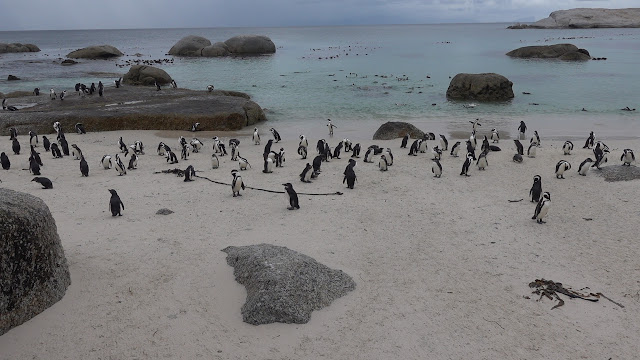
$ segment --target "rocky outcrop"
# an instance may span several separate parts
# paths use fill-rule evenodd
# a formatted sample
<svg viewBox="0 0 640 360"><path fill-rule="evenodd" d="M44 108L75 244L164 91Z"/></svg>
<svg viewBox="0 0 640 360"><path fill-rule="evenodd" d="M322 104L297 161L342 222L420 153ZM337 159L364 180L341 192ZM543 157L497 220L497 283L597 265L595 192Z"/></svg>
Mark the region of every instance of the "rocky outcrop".
<svg viewBox="0 0 640 360"><path fill-rule="evenodd" d="M214 57L233 55L252 55L271 54L276 52L276 47L270 38L260 35L242 35L233 37L224 42L217 42L213 44L207 39L199 36L189 35L178 41L169 51L169 55L182 56L191 56Z"/></svg>
<svg viewBox="0 0 640 360"><path fill-rule="evenodd" d="M241 310L244 322L255 325L266 324L277 322L302 324L309 322L312 311L326 307L334 300L355 289L356 284L351 277L339 270L331 269L310 257L284 247L266 244L237 247L231 246L221 250L227 254L227 263L234 268L235 280L246 287L247 299Z"/></svg>
<svg viewBox="0 0 640 360"><path fill-rule="evenodd" d="M73 129L76 122L82 122L88 131L143 130L189 130L195 121L200 123L200 129L208 131L227 131L238 130L266 120L265 113L259 105L250 99L249 95L235 91L215 90L209 92L205 90L197 91L182 88L174 89L166 86L160 91L144 86L129 86L125 84L119 88L111 87L105 88L104 96L100 97L96 94L83 98L78 96L67 96L64 101L50 101L48 96L35 96L30 92L24 92L24 96L14 98L10 104L20 107L20 111L0 111L0 135L9 134L9 128L14 127L21 133L27 133L31 130L41 134L53 133L51 122L60 121L64 128Z"/></svg>
<svg viewBox="0 0 640 360"><path fill-rule="evenodd" d="M61 65L66 66L68 66L78 64L78 62L74 60L70 59L66 59L61 62Z"/></svg>
<svg viewBox="0 0 640 360"><path fill-rule="evenodd" d="M120 57L124 54L118 50L118 49L112 46L108 45L102 45L98 46L91 46L81 49L70 52L67 57L74 59L80 58L89 59L108 59L116 57Z"/></svg>
<svg viewBox="0 0 640 360"><path fill-rule="evenodd" d="M211 45L211 41L203 37L192 35L188 35L180 40L169 50L168 54L176 56L201 56L201 50L206 47Z"/></svg>
<svg viewBox="0 0 640 360"><path fill-rule="evenodd" d="M67 263L54 220L46 204L40 199L31 195L1 188L0 189L0 335L27 321L51 306L62 298L71 282Z"/></svg>
<svg viewBox="0 0 640 360"><path fill-rule="evenodd" d="M373 140L390 140L403 137L408 134L412 138L423 138L424 132L420 130L412 124L404 122L387 122L382 125L378 129L373 136Z"/></svg>
<svg viewBox="0 0 640 360"><path fill-rule="evenodd" d="M591 59L589 52L584 49L580 49L576 46L572 44L553 44L555 45L532 46L523 47L510 51L505 55L516 58L540 58L544 59L577 60L582 61Z"/></svg>
<svg viewBox="0 0 640 360"><path fill-rule="evenodd" d="M446 93L447 99L460 100L493 101L505 101L513 98L514 94L512 88L513 83L503 76L495 73L485 73L477 74L459 73L451 81Z"/></svg>
<svg viewBox="0 0 640 360"><path fill-rule="evenodd" d="M231 38L224 42L232 54L250 55L257 54L268 54L275 53L276 51L275 45L269 37L258 35L239 35Z"/></svg>
<svg viewBox="0 0 640 360"><path fill-rule="evenodd" d="M0 54L5 53L10 53L33 52L38 52L41 50L37 46L32 44L10 43L0 43Z"/></svg>
<svg viewBox="0 0 640 360"><path fill-rule="evenodd" d="M21 80L20 78L14 75L8 75L7 80L8 81L14 81Z"/></svg>
<svg viewBox="0 0 640 360"><path fill-rule="evenodd" d="M528 28L541 29L580 28L636 28L640 27L640 8L615 9L593 8L577 8L573 9L555 11L550 14L548 18L542 19L532 24L518 24L508 27L512 29L524 29Z"/></svg>
<svg viewBox="0 0 640 360"><path fill-rule="evenodd" d="M133 65L123 77L123 84L134 85L144 85L151 86L156 82L161 85L170 83L172 79L166 71L152 66L142 65Z"/></svg>

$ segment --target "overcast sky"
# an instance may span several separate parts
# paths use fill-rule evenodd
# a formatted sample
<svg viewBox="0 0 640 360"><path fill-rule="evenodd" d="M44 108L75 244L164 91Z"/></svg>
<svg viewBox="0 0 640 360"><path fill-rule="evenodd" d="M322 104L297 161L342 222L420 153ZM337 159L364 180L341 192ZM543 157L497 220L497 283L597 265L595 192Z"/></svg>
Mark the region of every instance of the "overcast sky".
<svg viewBox="0 0 640 360"><path fill-rule="evenodd" d="M640 6L640 0L2 0L0 4L0 30L94 29L213 27L337 25L380 24L420 24L425 23L534 21L548 16L551 11L581 7L623 8Z"/></svg>

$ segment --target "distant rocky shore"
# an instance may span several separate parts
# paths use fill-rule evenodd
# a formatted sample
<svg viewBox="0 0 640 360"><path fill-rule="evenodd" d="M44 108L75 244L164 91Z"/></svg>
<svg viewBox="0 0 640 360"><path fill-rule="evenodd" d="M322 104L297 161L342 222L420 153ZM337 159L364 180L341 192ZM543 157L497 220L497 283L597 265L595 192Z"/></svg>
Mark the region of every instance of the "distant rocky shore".
<svg viewBox="0 0 640 360"><path fill-rule="evenodd" d="M554 29L577 28L636 28L640 27L640 8L615 9L593 8L574 8L576 9L562 10L552 12L548 18L542 19L532 24L517 24L507 27L510 29Z"/></svg>

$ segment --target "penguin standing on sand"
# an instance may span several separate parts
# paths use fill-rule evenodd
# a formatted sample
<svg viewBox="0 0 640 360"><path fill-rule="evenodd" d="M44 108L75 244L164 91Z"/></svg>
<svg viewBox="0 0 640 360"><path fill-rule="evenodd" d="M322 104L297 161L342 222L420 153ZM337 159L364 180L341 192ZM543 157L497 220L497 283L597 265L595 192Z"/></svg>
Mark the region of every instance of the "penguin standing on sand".
<svg viewBox="0 0 640 360"><path fill-rule="evenodd" d="M335 147L334 151L333 158L340 159L340 154L343 147L343 142L341 142Z"/></svg>
<svg viewBox="0 0 640 360"><path fill-rule="evenodd" d="M274 137L275 142L277 143L282 140L281 139L280 134L274 129L276 128L271 128L270 130Z"/></svg>
<svg viewBox="0 0 640 360"><path fill-rule="evenodd" d="M33 183L34 181L42 185L43 187L43 189L52 189L53 187L51 180L45 177L34 177L32 180Z"/></svg>
<svg viewBox="0 0 640 360"><path fill-rule="evenodd" d="M555 169L556 178L560 179L564 179L564 175L563 177L564 172L571 169L571 167L570 163L564 160L560 160L556 165L556 171Z"/></svg>
<svg viewBox="0 0 640 360"><path fill-rule="evenodd" d="M57 95L54 89L52 87L50 90L50 100L54 100L57 99Z"/></svg>
<svg viewBox="0 0 640 360"><path fill-rule="evenodd" d="M521 121L519 127L518 126L519 135L519 139L522 140L526 139L526 131L527 127L524 121Z"/></svg>
<svg viewBox="0 0 640 360"><path fill-rule="evenodd" d="M131 158L130 156L129 162L127 168L129 170L137 169L138 156L134 153L131 153ZM125 156L126 158L126 155Z"/></svg>
<svg viewBox="0 0 640 360"><path fill-rule="evenodd" d="M54 158L62 158L63 156L61 152L57 143L52 143L50 146L51 152Z"/></svg>
<svg viewBox="0 0 640 360"><path fill-rule="evenodd" d="M474 151L477 147L477 139L475 129L471 134L469 138L469 141L473 147Z"/></svg>
<svg viewBox="0 0 640 360"><path fill-rule="evenodd" d="M280 148L280 150L277 157L276 158L276 167L283 167L283 163L286 161L285 157L285 153L284 148Z"/></svg>
<svg viewBox="0 0 640 360"><path fill-rule="evenodd" d="M258 128L256 127L255 126L252 138L252 140L254 143L254 145L260 145L260 136L258 132Z"/></svg>
<svg viewBox="0 0 640 360"><path fill-rule="evenodd" d="M174 164L179 162L175 153L169 149L165 154L166 154L166 161L170 163L170 164Z"/></svg>
<svg viewBox="0 0 640 360"><path fill-rule="evenodd" d="M156 81L155 80L154 84L156 88L156 91L160 91L161 89L161 88L160 84Z"/></svg>
<svg viewBox="0 0 640 360"><path fill-rule="evenodd" d="M247 159L240 156L238 152L238 158L239 168L241 171L246 170L247 170L247 167L251 168L251 166Z"/></svg>
<svg viewBox="0 0 640 360"><path fill-rule="evenodd" d="M451 147L450 155L454 157L458 157L458 153L460 149L461 145L461 143L462 142L458 141L453 145L452 149Z"/></svg>
<svg viewBox="0 0 640 360"><path fill-rule="evenodd" d="M98 93L101 98L103 95L104 90L104 86L101 81L99 81L98 88Z"/></svg>
<svg viewBox="0 0 640 360"><path fill-rule="evenodd" d="M337 126L336 126L332 123L331 119L327 119L328 123L327 122L327 126L329 129L329 133L330 137L333 137L334 132L334 128L337 128Z"/></svg>
<svg viewBox="0 0 640 360"><path fill-rule="evenodd" d="M604 149L600 155L596 157L596 160L592 166L591 164L591 167L595 167L599 170L601 170L601 166L605 163L608 162L608 158L609 150Z"/></svg>
<svg viewBox="0 0 640 360"><path fill-rule="evenodd" d="M541 177L542 176L536 175L533 179L533 184L531 189L530 190L529 194L531 197L531 202L539 202L542 194Z"/></svg>
<svg viewBox="0 0 640 360"><path fill-rule="evenodd" d="M34 132L33 131L29 131L30 141L30 145L34 147L37 147L39 143L38 139L38 135Z"/></svg>
<svg viewBox="0 0 640 360"><path fill-rule="evenodd" d="M356 183L357 179L354 169L353 169L355 165L352 166L351 163L349 164L345 170L343 181L343 185L346 181L348 189L354 189L355 181Z"/></svg>
<svg viewBox="0 0 640 360"><path fill-rule="evenodd" d="M69 146L67 141L64 137L64 134L59 140L60 145L62 149L62 151L65 156L69 156Z"/></svg>
<svg viewBox="0 0 640 360"><path fill-rule="evenodd" d="M193 166L191 165L190 165L185 169L184 174L184 182L188 182L193 181L193 179L195 176L195 170Z"/></svg>
<svg viewBox="0 0 640 360"><path fill-rule="evenodd" d="M570 141L565 141L565 142L562 149L563 149L564 156L565 155L570 155L572 150L573 150L574 146L572 142Z"/></svg>
<svg viewBox="0 0 640 360"><path fill-rule="evenodd" d="M86 134L86 131L83 124L81 123L76 123L75 126L76 132L79 134Z"/></svg>
<svg viewBox="0 0 640 360"><path fill-rule="evenodd" d="M387 171L388 169L388 164L387 159L385 155L381 155L378 165L380 171Z"/></svg>
<svg viewBox="0 0 640 360"><path fill-rule="evenodd" d="M115 87L118 88L120 87L122 79L122 77L118 78L120 79L114 80Z"/></svg>
<svg viewBox="0 0 640 360"><path fill-rule="evenodd" d="M17 138L14 138L12 142L12 149L14 153L14 155L19 155L20 153L21 147L19 142Z"/></svg>
<svg viewBox="0 0 640 360"><path fill-rule="evenodd" d="M487 156L487 152L482 152L478 157L476 164L479 170L485 170L485 169L488 165Z"/></svg>
<svg viewBox="0 0 640 360"><path fill-rule="evenodd" d="M517 153L520 155L524 155L524 152L522 143L517 139L515 139L514 142L517 148Z"/></svg>
<svg viewBox="0 0 640 360"><path fill-rule="evenodd" d="M436 178L440 178L442 173L442 166L439 161L438 159L434 159L431 168L432 172Z"/></svg>
<svg viewBox="0 0 640 360"><path fill-rule="evenodd" d="M409 139L409 135L407 134L403 137L400 148L406 148L407 146L407 145Z"/></svg>
<svg viewBox="0 0 640 360"><path fill-rule="evenodd" d="M10 140L14 140L12 139L17 138L17 129L12 127L12 128L9 129L10 133Z"/></svg>
<svg viewBox="0 0 640 360"><path fill-rule="evenodd" d="M445 135L440 134L440 147L442 151L447 151L448 149L448 141L445 136Z"/></svg>
<svg viewBox="0 0 640 360"><path fill-rule="evenodd" d="M343 139L344 151L347 152L351 152L352 150L353 149L351 140L347 138L345 138Z"/></svg>
<svg viewBox="0 0 640 360"><path fill-rule="evenodd" d="M42 136L43 142L43 146L46 152L50 151L50 146L51 144L49 140L46 136Z"/></svg>
<svg viewBox="0 0 640 360"><path fill-rule="evenodd" d="M118 177L119 176L127 175L126 174L126 170L124 165L118 154L116 154L114 167L119 173Z"/></svg>
<svg viewBox="0 0 640 360"><path fill-rule="evenodd" d="M321 167L322 161L323 159L321 155L317 155L312 162L313 171L312 178L317 177L317 176L321 171Z"/></svg>
<svg viewBox="0 0 640 360"><path fill-rule="evenodd" d="M473 146L471 141L469 140L466 141L467 149L467 153L471 155L473 160L478 160L476 159L475 150L475 146Z"/></svg>
<svg viewBox="0 0 640 360"><path fill-rule="evenodd" d="M272 158L267 156L265 156L264 162L264 166L263 173L271 173L273 172L274 162Z"/></svg>
<svg viewBox="0 0 640 360"><path fill-rule="evenodd" d="M487 153L491 150L491 146L488 140L487 136L484 136L483 142L481 146L481 152L487 152Z"/></svg>
<svg viewBox="0 0 640 360"><path fill-rule="evenodd" d="M32 174L36 175L40 175L40 166L36 160L33 156L30 156L29 159L29 169Z"/></svg>
<svg viewBox="0 0 640 360"><path fill-rule="evenodd" d="M410 148L410 151L408 155L418 156L417 155L419 150L420 140L421 139L416 139L412 144Z"/></svg>
<svg viewBox="0 0 640 360"><path fill-rule="evenodd" d="M213 153L211 159L211 165L212 169L216 169L219 168L220 163L218 158L215 153Z"/></svg>
<svg viewBox="0 0 640 360"><path fill-rule="evenodd" d="M306 183L310 183L311 176L313 171L312 172L312 167L308 162L300 175L299 176L301 181Z"/></svg>
<svg viewBox="0 0 640 360"><path fill-rule="evenodd" d="M527 156L531 158L535 158L536 154L536 152L537 144L532 142L529 147L527 152Z"/></svg>
<svg viewBox="0 0 640 360"><path fill-rule="evenodd" d="M118 143L120 150L120 151L124 153L125 152L129 150L124 142L122 137L120 137Z"/></svg>
<svg viewBox="0 0 640 360"><path fill-rule="evenodd" d="M301 146L299 146L298 149L298 153L301 157L302 159L306 159L307 157L307 147Z"/></svg>
<svg viewBox="0 0 640 360"><path fill-rule="evenodd" d="M190 147L188 144L184 144L182 145L181 154L181 159L184 160L188 160L188 157L190 153Z"/></svg>
<svg viewBox="0 0 640 360"><path fill-rule="evenodd" d="M624 149L620 159L623 163L623 166L631 166L631 164L635 162L635 157L633 151L630 149Z"/></svg>
<svg viewBox="0 0 640 360"><path fill-rule="evenodd" d="M366 150L364 157L364 161L365 163L369 163L373 162L372 158L374 154L375 150L371 147ZM416 155L417 157L417 154L413 154Z"/></svg>
<svg viewBox="0 0 640 360"><path fill-rule="evenodd" d="M442 155L442 150L437 146L435 146L432 150L433 157L432 160L440 160Z"/></svg>
<svg viewBox="0 0 640 360"><path fill-rule="evenodd" d="M104 169L107 170L111 168L112 167L112 163L111 156L109 155L104 155L101 160L101 162L100 162Z"/></svg>
<svg viewBox="0 0 640 360"><path fill-rule="evenodd" d="M583 149L588 148L590 148L589 149L593 147L595 143L595 136L593 131L591 131L588 137L585 142L585 144L583 147Z"/></svg>
<svg viewBox="0 0 640 360"><path fill-rule="evenodd" d="M474 158L473 154L469 153L468 153L466 157L466 159L464 163L463 162L462 170L460 174L460 175L469 176L468 173L469 169Z"/></svg>
<svg viewBox="0 0 640 360"><path fill-rule="evenodd" d="M33 157L40 166L43 166L43 164L38 152L37 152L33 146L30 146L30 156Z"/></svg>
<svg viewBox="0 0 640 360"><path fill-rule="evenodd" d="M82 176L87 177L88 177L89 173L89 167L87 162L84 157L85 156L81 156L80 163L80 169Z"/></svg>
<svg viewBox="0 0 640 360"><path fill-rule="evenodd" d="M530 140L530 144L534 144L535 146L540 147L541 145L541 141L538 132L536 131L538 130L534 131L534 135L533 136Z"/></svg>
<svg viewBox="0 0 640 360"><path fill-rule="evenodd" d="M71 146L73 149L72 153L75 160L80 160L81 156L82 156L82 152L80 148L75 144L72 144Z"/></svg>
<svg viewBox="0 0 640 360"><path fill-rule="evenodd" d="M263 157L266 161L266 158L271 151L272 143L273 145L273 140L271 139L270 138L265 146L263 154Z"/></svg>
<svg viewBox="0 0 640 360"><path fill-rule="evenodd" d="M493 143L499 143L499 138L500 140L499 133L497 130L497 129L493 128L492 130L491 139Z"/></svg>
<svg viewBox="0 0 640 360"><path fill-rule="evenodd" d="M1 154L0 152L0 163L2 166L3 170L9 170L11 165L10 161L8 157L5 153L6 152L2 152Z"/></svg>
<svg viewBox="0 0 640 360"><path fill-rule="evenodd" d="M427 139L425 138L421 139L420 139L418 143L418 149L420 153L426 153L427 151L428 144L427 143Z"/></svg>
<svg viewBox="0 0 640 360"><path fill-rule="evenodd" d="M111 196L109 204L109 209L112 214L113 217L118 216L122 216L121 212L125 207L115 189L109 189L108 190L111 194Z"/></svg>
<svg viewBox="0 0 640 360"><path fill-rule="evenodd" d="M542 219L547 216L549 209L551 205L550 194L549 192L544 192L540 200L537 205L532 219L535 219L539 224L546 223Z"/></svg>
<svg viewBox="0 0 640 360"><path fill-rule="evenodd" d="M359 158L360 153L361 149L361 147L359 143L358 143L354 146L353 146L351 158Z"/></svg>
<svg viewBox="0 0 640 360"><path fill-rule="evenodd" d="M242 177L237 173L239 172L235 169L231 171L233 178L231 186L232 186L233 197L242 196L240 193L240 189L245 190L245 185L243 182Z"/></svg>
<svg viewBox="0 0 640 360"><path fill-rule="evenodd" d="M193 138L190 142L190 144L192 148L194 153L199 153L203 146L203 144L199 139L195 138Z"/></svg>
<svg viewBox="0 0 640 360"><path fill-rule="evenodd" d="M289 210L300 209L297 193L295 191L291 183L284 183L286 184L282 184L285 188L288 200L290 206L287 209Z"/></svg>
<svg viewBox="0 0 640 360"><path fill-rule="evenodd" d="M580 165L578 171L579 174L585 177L588 171L591 166L591 163L593 163L593 160L590 158L586 158Z"/></svg>

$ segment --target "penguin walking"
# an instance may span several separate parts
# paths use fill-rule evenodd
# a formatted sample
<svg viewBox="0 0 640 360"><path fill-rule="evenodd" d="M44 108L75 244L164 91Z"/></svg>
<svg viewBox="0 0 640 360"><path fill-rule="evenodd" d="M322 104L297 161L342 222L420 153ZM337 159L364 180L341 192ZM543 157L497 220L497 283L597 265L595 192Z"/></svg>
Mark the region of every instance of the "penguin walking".
<svg viewBox="0 0 640 360"><path fill-rule="evenodd" d="M340 159L340 154L343 147L343 142L341 142L334 148L333 158Z"/></svg>
<svg viewBox="0 0 640 360"><path fill-rule="evenodd" d="M457 141L453 146L450 151L450 155L454 157L458 157L458 154L461 146L461 142L459 141Z"/></svg>
<svg viewBox="0 0 640 360"><path fill-rule="evenodd" d="M560 179L564 179L564 175L563 177L564 172L571 169L571 167L570 163L564 160L560 160L556 165L556 171L555 169L556 178Z"/></svg>
<svg viewBox="0 0 640 360"><path fill-rule="evenodd" d="M254 143L254 145L260 145L260 136L258 132L258 128L256 127L255 126L253 134L252 139Z"/></svg>
<svg viewBox="0 0 640 360"><path fill-rule="evenodd" d="M36 182L43 186L43 189L52 189L53 187L51 180L45 177L34 177L32 180L32 182Z"/></svg>
<svg viewBox="0 0 640 360"><path fill-rule="evenodd" d="M14 138L12 142L12 149L14 153L14 155L18 155L20 154L21 146L17 138Z"/></svg>
<svg viewBox="0 0 640 360"><path fill-rule="evenodd" d="M290 183L284 183L286 184L282 184L285 188L286 193L288 198L289 205L290 205L287 209L289 210L300 209L298 197L296 192L293 188L292 184Z"/></svg>
<svg viewBox="0 0 640 360"><path fill-rule="evenodd" d="M76 132L79 134L86 134L86 131L83 124L81 123L76 123L75 126Z"/></svg>
<svg viewBox="0 0 640 360"><path fill-rule="evenodd" d="M537 175L533 177L533 184L530 190L529 194L531 198L531 202L539 202L541 198L542 193L541 176Z"/></svg>
<svg viewBox="0 0 640 360"><path fill-rule="evenodd" d="M233 197L242 196L240 193L240 189L245 190L245 185L243 182L242 177L238 174L238 170L232 170L231 173L233 177L233 178L231 186L232 186Z"/></svg>
<svg viewBox="0 0 640 360"><path fill-rule="evenodd" d="M332 123L331 119L327 119L328 121L327 126L329 129L329 133L330 137L333 137L334 132L334 128L337 128L337 126L336 126Z"/></svg>
<svg viewBox="0 0 640 360"><path fill-rule="evenodd" d="M313 172L312 167L309 163L307 163L301 174L299 176L301 181L305 183L311 183L311 181L310 180Z"/></svg>
<svg viewBox="0 0 640 360"><path fill-rule="evenodd" d="M417 155L419 150L420 140L421 139L416 139L412 144L410 148L410 151L408 155L418 156Z"/></svg>
<svg viewBox="0 0 640 360"><path fill-rule="evenodd" d="M135 153L131 153L131 156L128 163L127 170L132 170L137 169L138 157ZM126 155L125 156L126 158Z"/></svg>
<svg viewBox="0 0 640 360"><path fill-rule="evenodd" d="M38 136L35 132L31 131L29 131L30 141L30 145L34 147L36 147L39 145Z"/></svg>
<svg viewBox="0 0 640 360"><path fill-rule="evenodd" d="M492 142L495 143L499 143L499 139L500 139L498 130L495 128L494 128L490 131L492 132L491 137Z"/></svg>
<svg viewBox="0 0 640 360"><path fill-rule="evenodd" d="M563 149L564 156L565 155L570 155L572 150L573 150L574 146L572 142L570 141L565 141L565 142L562 149Z"/></svg>
<svg viewBox="0 0 640 360"><path fill-rule="evenodd" d="M550 194L549 192L544 192L542 196L535 209L534 216L531 218L535 220L540 224L545 223L542 219L547 216L551 205Z"/></svg>
<svg viewBox="0 0 640 360"><path fill-rule="evenodd" d="M432 160L433 162L431 168L431 170L434 175L434 177L439 178L441 177L442 171L442 166L437 158Z"/></svg>
<svg viewBox="0 0 640 360"><path fill-rule="evenodd" d="M188 182L193 181L193 179L195 176L195 170L193 166L191 165L190 165L185 169L184 174L184 182Z"/></svg>
<svg viewBox="0 0 640 360"><path fill-rule="evenodd" d="M387 159L385 155L381 155L380 159L378 163L378 168L379 166L380 171L387 171L388 169L388 164Z"/></svg>
<svg viewBox="0 0 640 360"><path fill-rule="evenodd" d="M118 154L116 154L114 167L119 173L118 177L119 176L127 175L126 174L126 170L124 165Z"/></svg>
<svg viewBox="0 0 640 360"><path fill-rule="evenodd" d="M247 159L242 157L238 154L239 169L242 170L247 170L247 167L251 168L251 166L248 161Z"/></svg>
<svg viewBox="0 0 640 360"><path fill-rule="evenodd" d="M104 155L101 160L101 162L100 162L103 168L103 169L107 170L111 168L112 166L112 159L110 155Z"/></svg>
<svg viewBox="0 0 640 360"><path fill-rule="evenodd" d="M486 170L484 169L488 166L487 155L486 157L487 153L486 152L482 152L478 157L476 164L479 170Z"/></svg>
<svg viewBox="0 0 640 360"><path fill-rule="evenodd" d="M110 200L109 203L109 209L112 214L113 217L118 216L122 216L121 211L125 209L124 205L116 191L116 190L112 189L108 189L108 190L111 194Z"/></svg>
<svg viewBox="0 0 640 360"><path fill-rule="evenodd" d="M8 157L5 153L6 152L2 152L1 154L0 152L0 163L2 166L3 170L9 170L11 165L10 161Z"/></svg>
<svg viewBox="0 0 640 360"><path fill-rule="evenodd" d="M519 135L519 139L522 140L526 139L526 133L527 127L524 121L521 121L519 127L518 126ZM523 155L522 153L521 155Z"/></svg>
<svg viewBox="0 0 640 360"><path fill-rule="evenodd" d="M481 126L480 122L479 124L479 119L475 119L475 121L469 121L472 125L472 131L475 133L477 130L477 126Z"/></svg>
<svg viewBox="0 0 640 360"><path fill-rule="evenodd" d="M635 162L635 157L632 149L624 149L620 159L623 163L622 165L625 166L631 166L631 164Z"/></svg>
<svg viewBox="0 0 640 360"><path fill-rule="evenodd" d="M50 147L51 145L50 141L46 136L42 136L43 144L43 146L46 152L50 151Z"/></svg>
<svg viewBox="0 0 640 360"><path fill-rule="evenodd" d="M407 134L403 137L400 148L406 148L407 146L407 145L409 139L409 135Z"/></svg>
<svg viewBox="0 0 640 360"><path fill-rule="evenodd" d="M593 131L591 131L588 137L585 142L585 144L583 147L583 149L589 149L593 147L595 143L595 136Z"/></svg>
<svg viewBox="0 0 640 360"><path fill-rule="evenodd" d="M460 175L469 176L468 173L469 169L474 158L473 154L469 153L468 153L466 157L466 159L464 163L463 162L462 170L460 174Z"/></svg>
<svg viewBox="0 0 640 360"><path fill-rule="evenodd" d="M537 143L531 143L529 147L527 152L527 156L531 158L535 158L536 154Z"/></svg>
<svg viewBox="0 0 640 360"><path fill-rule="evenodd" d="M524 156L524 152L522 143L517 139L515 139L514 142L517 148L517 153L522 156L523 154Z"/></svg>
<svg viewBox="0 0 640 360"><path fill-rule="evenodd" d="M84 157L85 156L81 156L80 163L80 169L82 176L87 177L88 177L89 173L89 166L87 162Z"/></svg>
<svg viewBox="0 0 640 360"><path fill-rule="evenodd" d="M445 136L445 135L440 134L440 147L442 151L447 151L448 149L448 141Z"/></svg>
<svg viewBox="0 0 640 360"><path fill-rule="evenodd" d="M352 147L352 153L351 158L359 158L360 156L361 147L359 143L358 143Z"/></svg>
<svg viewBox="0 0 640 360"><path fill-rule="evenodd" d="M215 153L213 153L211 159L211 165L212 169L218 169L220 164L219 160Z"/></svg>
<svg viewBox="0 0 640 360"><path fill-rule="evenodd" d="M276 143L277 143L282 140L281 139L280 135L276 130L275 128L270 128L270 130L273 136Z"/></svg>
<svg viewBox="0 0 640 360"><path fill-rule="evenodd" d="M198 128L200 124L199 122L195 122L192 126L190 130L191 132L195 132L200 130Z"/></svg>
<svg viewBox="0 0 640 360"><path fill-rule="evenodd" d="M63 156L61 152L57 143L52 143L50 146L51 152L54 158L62 158Z"/></svg>
<svg viewBox="0 0 640 360"><path fill-rule="evenodd" d="M587 176L586 175L593 162L593 159L589 158L586 158L580 165L578 171L579 174L583 176Z"/></svg>

